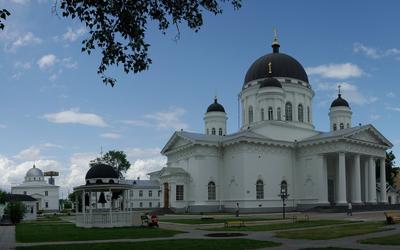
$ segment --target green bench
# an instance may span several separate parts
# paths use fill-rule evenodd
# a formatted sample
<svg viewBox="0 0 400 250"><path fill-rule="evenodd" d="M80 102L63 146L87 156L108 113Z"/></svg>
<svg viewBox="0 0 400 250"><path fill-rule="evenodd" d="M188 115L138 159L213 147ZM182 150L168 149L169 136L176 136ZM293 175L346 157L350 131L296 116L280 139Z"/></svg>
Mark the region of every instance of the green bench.
<svg viewBox="0 0 400 250"><path fill-rule="evenodd" d="M243 227L245 226L244 221L240 220L237 220L233 221L226 221L224 224L225 227Z"/></svg>

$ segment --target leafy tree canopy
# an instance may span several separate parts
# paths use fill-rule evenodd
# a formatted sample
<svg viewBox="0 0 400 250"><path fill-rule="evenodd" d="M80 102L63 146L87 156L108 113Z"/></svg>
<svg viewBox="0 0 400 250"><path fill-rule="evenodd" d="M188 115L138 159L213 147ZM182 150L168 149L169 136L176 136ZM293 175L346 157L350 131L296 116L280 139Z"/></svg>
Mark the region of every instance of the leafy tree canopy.
<svg viewBox="0 0 400 250"><path fill-rule="evenodd" d="M125 174L128 169L129 169L131 165L129 161L127 159L127 155L122 151L115 150L111 150L107 152L107 153L100 157L90 162L90 166L96 165L97 163L102 162L112 166L118 172L120 177L122 177L124 172Z"/></svg>
<svg viewBox="0 0 400 250"><path fill-rule="evenodd" d="M81 0L60 0L60 6L62 12L62 16L80 20L89 30L89 37L82 41L82 52L87 52L89 55L93 49L99 48L102 54L102 58L97 73L101 75L103 82L112 86L116 83L116 79L105 75L105 72L110 65L123 65L123 68L126 73L132 72L137 73L148 69L152 61L148 54L149 45L144 38L149 20L158 23L158 28L165 34L166 30L172 25L177 27L179 38L179 25L184 22L191 29L197 32L203 24L203 11L212 13L216 15L222 13L222 9L221 4L227 2L232 4L235 9L241 8L241 0L134 0L99 0L95 1Z"/></svg>
<svg viewBox="0 0 400 250"><path fill-rule="evenodd" d="M12 201L14 202L8 202L6 207L5 210L5 214L7 214L13 224L19 223L23 218L27 210L25 205L21 202L17 201Z"/></svg>
<svg viewBox="0 0 400 250"><path fill-rule="evenodd" d="M10 14L6 9L0 9L0 28L1 30L4 29L5 25L4 25L3 21L6 20L7 16L11 15Z"/></svg>
<svg viewBox="0 0 400 250"><path fill-rule="evenodd" d="M2 191L1 189L0 191L0 204L4 204L5 202L5 200L6 192Z"/></svg>

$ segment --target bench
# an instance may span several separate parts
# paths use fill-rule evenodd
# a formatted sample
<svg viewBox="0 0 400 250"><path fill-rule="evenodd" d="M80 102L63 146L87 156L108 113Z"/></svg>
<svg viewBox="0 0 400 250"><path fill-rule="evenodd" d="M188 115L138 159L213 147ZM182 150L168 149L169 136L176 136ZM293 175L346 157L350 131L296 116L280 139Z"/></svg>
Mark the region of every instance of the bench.
<svg viewBox="0 0 400 250"><path fill-rule="evenodd" d="M385 211L384 214L386 218L387 223L389 224L393 224L397 222L398 221L400 221L400 211Z"/></svg>
<svg viewBox="0 0 400 250"><path fill-rule="evenodd" d="M206 216L204 216L200 218L202 219L200 220L205 221L214 220L214 217Z"/></svg>
<svg viewBox="0 0 400 250"><path fill-rule="evenodd" d="M244 221L240 220L235 220L237 221L226 221L224 224L225 227L243 227L245 226Z"/></svg>
<svg viewBox="0 0 400 250"><path fill-rule="evenodd" d="M141 215L141 225L144 226L148 226L149 222L147 215Z"/></svg>
<svg viewBox="0 0 400 250"><path fill-rule="evenodd" d="M306 214L300 214L296 215L293 215L292 219L293 221L293 223L300 222L308 222L309 220L309 216Z"/></svg>

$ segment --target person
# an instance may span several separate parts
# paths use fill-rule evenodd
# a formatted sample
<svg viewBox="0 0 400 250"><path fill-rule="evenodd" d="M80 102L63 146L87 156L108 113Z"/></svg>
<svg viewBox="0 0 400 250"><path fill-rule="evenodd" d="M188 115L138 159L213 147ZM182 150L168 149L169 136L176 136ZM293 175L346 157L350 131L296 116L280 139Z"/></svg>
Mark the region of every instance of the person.
<svg viewBox="0 0 400 250"><path fill-rule="evenodd" d="M239 217L239 203L237 203L236 217Z"/></svg>
<svg viewBox="0 0 400 250"><path fill-rule="evenodd" d="M352 205L350 201L348 204L347 213L348 217L349 215L352 216Z"/></svg>

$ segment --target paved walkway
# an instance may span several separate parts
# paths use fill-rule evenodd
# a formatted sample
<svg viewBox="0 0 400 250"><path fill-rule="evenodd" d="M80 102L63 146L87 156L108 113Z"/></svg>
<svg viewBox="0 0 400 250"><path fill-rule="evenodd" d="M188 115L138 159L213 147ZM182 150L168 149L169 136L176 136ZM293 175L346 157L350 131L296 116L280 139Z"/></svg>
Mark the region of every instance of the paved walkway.
<svg viewBox="0 0 400 250"><path fill-rule="evenodd" d="M0 226L0 249L2 250L15 249L16 242L15 239L15 226Z"/></svg>
<svg viewBox="0 0 400 250"><path fill-rule="evenodd" d="M263 232L242 232L248 235L239 238L245 238L258 240L279 242L283 244L282 246L271 248L265 248L266 250L299 249L309 247L337 247L372 250L373 249L382 249L386 250L393 249L399 250L400 246L387 246L360 244L358 241L364 239L385 236L395 234L400 234L400 224L392 226L393 230L373 233L355 236L345 237L337 239L327 240L299 240L280 238L274 236L275 231ZM161 223L160 228L180 230L188 232L176 235L174 237L158 238L126 239L104 240L82 241L47 242L29 243L17 243L16 246L34 246L43 245L66 244L75 244L125 242L135 242L178 239L216 239L205 236L207 234L212 232L206 230L207 227L217 227L221 224L215 224L201 225L202 230L198 229L200 225L186 225L170 223ZM374 221L378 220L382 221L383 217L382 212L363 212L361 213L355 213L353 217L348 217L342 214L321 214L317 213L309 214L312 219L345 219ZM277 223L277 221L265 221L264 223ZM303 230L303 228L295 230ZM328 226L320 226L323 227L330 227Z"/></svg>

